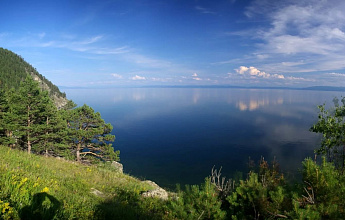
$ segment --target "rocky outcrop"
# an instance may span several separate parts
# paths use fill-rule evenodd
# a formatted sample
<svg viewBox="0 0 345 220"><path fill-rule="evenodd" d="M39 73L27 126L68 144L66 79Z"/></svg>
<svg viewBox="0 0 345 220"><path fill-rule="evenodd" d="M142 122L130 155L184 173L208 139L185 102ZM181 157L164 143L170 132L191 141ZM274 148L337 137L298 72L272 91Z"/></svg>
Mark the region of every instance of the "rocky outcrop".
<svg viewBox="0 0 345 220"><path fill-rule="evenodd" d="M111 163L111 166L117 170L121 173L123 173L123 165L121 163L114 161Z"/></svg>
<svg viewBox="0 0 345 220"><path fill-rule="evenodd" d="M69 100L67 98L60 95L58 95L62 93L57 93L51 94L50 95L51 99L53 100L57 108L60 109L67 105L67 104ZM30 74L34 80L38 82L41 89L50 93L51 89L48 84L40 79L35 73L31 72Z"/></svg>
<svg viewBox="0 0 345 220"><path fill-rule="evenodd" d="M168 199L168 195L167 191L166 191L155 183L152 181L148 180L143 182L148 183L148 184L154 187L154 189L146 191L141 194L144 197L152 197L159 198L163 200L167 200Z"/></svg>

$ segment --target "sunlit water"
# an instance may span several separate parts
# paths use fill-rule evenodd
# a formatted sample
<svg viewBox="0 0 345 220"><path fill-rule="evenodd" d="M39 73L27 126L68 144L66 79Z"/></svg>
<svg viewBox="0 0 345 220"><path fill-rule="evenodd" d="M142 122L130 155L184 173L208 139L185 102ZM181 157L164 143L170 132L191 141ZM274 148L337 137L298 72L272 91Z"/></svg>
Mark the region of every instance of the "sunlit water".
<svg viewBox="0 0 345 220"><path fill-rule="evenodd" d="M223 167L222 172L224 176L231 177L241 172L245 174L248 170L248 157L257 162L261 156L271 162L275 156L280 164L283 171L291 176L295 175L301 167L301 161L306 157L314 157L313 150L319 146L320 136L309 131L310 126L317 121L318 105L325 103L332 103L332 99L336 96L340 97L344 93L336 92L284 90L234 89L224 88L204 88L200 89L192 88L118 88L114 89L66 89L67 96L79 105L86 103L101 113L106 122L114 125L113 134L117 135L114 145L120 152L121 163L123 163L125 172L144 179L150 179L165 187L174 187L176 183L187 184L197 184L203 182L204 178L209 175L212 167Z"/></svg>

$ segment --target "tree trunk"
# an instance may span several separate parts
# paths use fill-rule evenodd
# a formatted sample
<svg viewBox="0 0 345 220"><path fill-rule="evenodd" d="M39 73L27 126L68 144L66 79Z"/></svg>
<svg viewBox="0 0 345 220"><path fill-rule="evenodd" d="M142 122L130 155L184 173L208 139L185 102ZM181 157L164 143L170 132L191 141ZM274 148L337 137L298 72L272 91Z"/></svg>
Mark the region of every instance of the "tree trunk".
<svg viewBox="0 0 345 220"><path fill-rule="evenodd" d="M81 145L82 144L78 143L77 148L77 152L76 153L77 157L77 161L80 162L81 162L80 153Z"/></svg>
<svg viewBox="0 0 345 220"><path fill-rule="evenodd" d="M31 154L31 146L30 135L30 131L29 131L31 123L30 116L30 106L27 107L27 113L28 111L27 115L28 119L27 117L27 128L28 126L27 135L27 140L28 150L28 154Z"/></svg>
<svg viewBox="0 0 345 220"><path fill-rule="evenodd" d="M47 140L48 136L48 129L49 121L49 117L46 118L46 123L47 127L45 141L44 145L45 147L45 156L48 157L48 144Z"/></svg>
<svg viewBox="0 0 345 220"><path fill-rule="evenodd" d="M28 154L31 154L31 143L29 134L27 135L28 141L27 139L28 150Z"/></svg>

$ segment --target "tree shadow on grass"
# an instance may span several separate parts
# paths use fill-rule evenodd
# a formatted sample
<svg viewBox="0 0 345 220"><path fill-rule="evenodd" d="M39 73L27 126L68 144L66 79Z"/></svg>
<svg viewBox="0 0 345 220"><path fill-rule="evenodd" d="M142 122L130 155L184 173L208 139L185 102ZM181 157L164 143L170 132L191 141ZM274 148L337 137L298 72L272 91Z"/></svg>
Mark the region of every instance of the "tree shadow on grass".
<svg viewBox="0 0 345 220"><path fill-rule="evenodd" d="M97 206L95 214L96 219L107 219L140 220L148 219L151 220L158 219L162 219L164 213L163 202L158 199L148 198L144 198L138 194L122 191L117 193L117 195L112 198L105 201Z"/></svg>
<svg viewBox="0 0 345 220"><path fill-rule="evenodd" d="M20 210L19 214L21 219L25 220L36 219L34 220L52 219L56 218L57 214L61 207L61 202L59 201L54 197L45 192L40 192L42 193L36 193L33 197L30 205L24 207Z"/></svg>

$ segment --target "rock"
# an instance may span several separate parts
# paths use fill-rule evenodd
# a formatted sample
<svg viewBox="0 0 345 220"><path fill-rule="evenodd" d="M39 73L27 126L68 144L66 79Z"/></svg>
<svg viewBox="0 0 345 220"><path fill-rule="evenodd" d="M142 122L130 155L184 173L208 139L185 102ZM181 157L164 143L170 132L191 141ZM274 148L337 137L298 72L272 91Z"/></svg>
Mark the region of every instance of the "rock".
<svg viewBox="0 0 345 220"><path fill-rule="evenodd" d="M103 192L100 191L94 188L91 188L91 193L99 197L105 197Z"/></svg>
<svg viewBox="0 0 345 220"><path fill-rule="evenodd" d="M154 187L155 189L144 192L141 195L144 197L152 197L159 198L163 200L167 200L168 198L168 194L165 190L160 187L155 183L153 181L149 181L143 181Z"/></svg>
<svg viewBox="0 0 345 220"><path fill-rule="evenodd" d="M114 161L111 163L112 168L113 167L121 173L123 173L123 165L121 163Z"/></svg>
<svg viewBox="0 0 345 220"><path fill-rule="evenodd" d="M160 188L159 185L158 185L154 182L149 180L145 180L147 181L143 181L146 183L152 186L152 187L159 188Z"/></svg>

